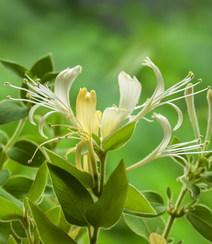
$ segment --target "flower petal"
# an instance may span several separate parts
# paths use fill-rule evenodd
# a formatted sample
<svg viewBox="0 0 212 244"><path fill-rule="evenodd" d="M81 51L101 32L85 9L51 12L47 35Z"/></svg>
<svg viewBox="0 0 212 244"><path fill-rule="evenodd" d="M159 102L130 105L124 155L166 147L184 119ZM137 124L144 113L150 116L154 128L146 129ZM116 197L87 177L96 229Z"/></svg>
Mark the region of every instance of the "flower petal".
<svg viewBox="0 0 212 244"><path fill-rule="evenodd" d="M41 106L41 104L37 104L35 105L30 109L28 117L29 117L29 121L34 125L36 125L36 124L33 119L33 116L36 109Z"/></svg>

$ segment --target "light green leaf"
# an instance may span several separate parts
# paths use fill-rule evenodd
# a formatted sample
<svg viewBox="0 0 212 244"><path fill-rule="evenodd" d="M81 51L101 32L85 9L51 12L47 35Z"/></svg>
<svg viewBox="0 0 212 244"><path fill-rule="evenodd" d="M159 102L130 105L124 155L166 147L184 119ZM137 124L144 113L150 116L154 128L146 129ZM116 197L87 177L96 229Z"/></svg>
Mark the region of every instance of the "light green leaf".
<svg viewBox="0 0 212 244"><path fill-rule="evenodd" d="M200 193L200 188L196 185L184 178L181 178L182 183L185 185L190 192L190 195L193 200L197 199Z"/></svg>
<svg viewBox="0 0 212 244"><path fill-rule="evenodd" d="M126 214L124 214L124 217L125 221L131 230L133 230L136 234L141 236L147 240L149 240L149 235L154 232L159 234L162 235L165 228L165 223L162 217L160 216L153 219L154 218L141 218L134 216Z"/></svg>
<svg viewBox="0 0 212 244"><path fill-rule="evenodd" d="M57 244L62 242L64 244L75 244L77 243L62 230L57 227L50 222L46 216L34 203L29 200L29 204L33 218L35 222L39 233L42 240L43 244Z"/></svg>
<svg viewBox="0 0 212 244"><path fill-rule="evenodd" d="M82 184L72 175L66 171L58 167L51 164L48 164L49 169L53 185L54 190L60 204L63 210L66 220L71 224L79 226L87 226L88 224L87 220L85 216L85 211L93 204L93 200L90 194Z"/></svg>
<svg viewBox="0 0 212 244"><path fill-rule="evenodd" d="M126 202L125 207L126 209L137 212L148 214L156 214L155 210L152 207L145 197L133 186L129 184L128 189L128 193Z"/></svg>
<svg viewBox="0 0 212 244"><path fill-rule="evenodd" d="M3 185L8 179L10 174L8 170L0 170L0 185Z"/></svg>
<svg viewBox="0 0 212 244"><path fill-rule="evenodd" d="M83 172L79 170L74 166L72 165L66 160L60 156L49 150L45 148L46 149L44 149L50 161L50 163L67 171L68 172L80 181L85 187L89 187L92 188L93 186L93 180L91 176L91 175L86 172Z"/></svg>
<svg viewBox="0 0 212 244"><path fill-rule="evenodd" d="M14 121L22 119L28 116L29 110L29 108L24 107L19 103L15 101L9 100L4 100L0 102L0 124L5 124Z"/></svg>
<svg viewBox="0 0 212 244"><path fill-rule="evenodd" d="M7 60L1 59L0 61L1 63L4 67L5 68L16 75L21 78L24 78L25 77L25 73L27 70L26 68L18 64L18 63Z"/></svg>
<svg viewBox="0 0 212 244"><path fill-rule="evenodd" d="M28 163L28 160L30 160L38 146L34 143L28 140L19 140L14 144L12 148L9 149L7 153L10 159L11 159L25 166L32 167L40 167L42 164L46 159L44 155L40 149L37 151L31 163Z"/></svg>
<svg viewBox="0 0 212 244"><path fill-rule="evenodd" d="M23 207L23 206L22 202L17 199L2 188L0 188L0 197L1 197L13 203L18 206L18 207L22 209Z"/></svg>
<svg viewBox="0 0 212 244"><path fill-rule="evenodd" d="M212 242L212 213L210 209L206 206L202 205L195 205L195 209L190 211L186 213L186 218L199 233L205 238L211 242Z"/></svg>
<svg viewBox="0 0 212 244"><path fill-rule="evenodd" d="M7 244L17 244L17 243L13 236L11 234L8 240Z"/></svg>
<svg viewBox="0 0 212 244"><path fill-rule="evenodd" d="M23 217L23 213L21 209L15 204L14 203L9 201L2 197L0 197L0 220L3 221L9 221L13 220L20 219Z"/></svg>
<svg viewBox="0 0 212 244"><path fill-rule="evenodd" d="M145 191L141 193L147 200L155 211L157 213L155 214L149 214L141 213L133 211L126 209L125 208L124 213L126 213L134 216L150 218L154 218L165 213L167 209L167 208L162 197L159 193L152 191Z"/></svg>
<svg viewBox="0 0 212 244"><path fill-rule="evenodd" d="M106 151L112 150L116 150L120 148L126 144L129 141L133 134L135 129L136 123L137 122L132 122L134 123L130 123L124 126L111 135L105 138L102 143L102 148Z"/></svg>
<svg viewBox="0 0 212 244"><path fill-rule="evenodd" d="M15 175L16 176L11 176L5 184L3 185L3 189L4 189L16 198L21 199L23 199L27 194L33 182L33 180L31 178L23 176Z"/></svg>
<svg viewBox="0 0 212 244"><path fill-rule="evenodd" d="M11 221L13 222L9 222L11 223L11 227L13 231L16 235L17 237L23 239L23 238L27 238L27 235L25 230L21 222L19 221Z"/></svg>
<svg viewBox="0 0 212 244"><path fill-rule="evenodd" d="M65 219L65 217L62 210L60 206L56 206L52 208L46 212L46 215L51 222L67 233L69 233L71 226Z"/></svg>
<svg viewBox="0 0 212 244"><path fill-rule="evenodd" d="M52 72L54 68L53 69L53 65L52 54L49 54L47 55L43 57L42 57L35 62L30 70L30 71L34 77L41 78L47 73L50 72Z"/></svg>
<svg viewBox="0 0 212 244"><path fill-rule="evenodd" d="M26 197L30 199L34 203L38 201L42 195L44 191L46 186L47 178L48 169L46 163L43 163L39 169L37 173L36 177L32 186Z"/></svg>
<svg viewBox="0 0 212 244"><path fill-rule="evenodd" d="M150 242L150 244L167 244L166 240L161 236L155 233L151 233L149 238Z"/></svg>
<svg viewBox="0 0 212 244"><path fill-rule="evenodd" d="M86 212L86 216L89 222L92 226L105 228L109 228L113 226L120 218L123 211L127 196L128 186L128 181L124 163L122 159L117 167L111 175L107 182L104 190L101 196L98 201L91 206Z"/></svg>
<svg viewBox="0 0 212 244"><path fill-rule="evenodd" d="M198 167L204 167L209 168L210 164L207 158L203 157L201 157L198 161Z"/></svg>

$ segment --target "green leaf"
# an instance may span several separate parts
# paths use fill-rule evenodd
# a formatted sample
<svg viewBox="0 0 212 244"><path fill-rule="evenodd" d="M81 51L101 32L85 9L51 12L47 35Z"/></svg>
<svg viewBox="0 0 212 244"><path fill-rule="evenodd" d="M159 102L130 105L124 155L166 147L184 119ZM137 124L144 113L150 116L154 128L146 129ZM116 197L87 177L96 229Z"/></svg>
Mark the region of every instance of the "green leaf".
<svg viewBox="0 0 212 244"><path fill-rule="evenodd" d="M167 244L166 240L161 236L155 233L151 233L149 238L150 242L150 244Z"/></svg>
<svg viewBox="0 0 212 244"><path fill-rule="evenodd" d="M210 183L212 183L212 172L210 171L206 171L208 172L204 172L202 175L202 177Z"/></svg>
<svg viewBox="0 0 212 244"><path fill-rule="evenodd" d="M170 145L172 145L182 143L180 139L175 136L173 136L172 141L171 139ZM185 162L181 159L178 157L173 157L174 160L178 163L184 166L185 166ZM187 155L185 154L180 154L178 155L182 157L188 162L189 159Z"/></svg>
<svg viewBox="0 0 212 244"><path fill-rule="evenodd" d="M150 218L154 218L159 216L165 213L167 209L167 208L161 195L160 194L153 191L145 191L141 193L147 200L154 210L155 210L156 214L146 214L133 211L126 209L125 208L124 213L126 213L134 216Z"/></svg>
<svg viewBox="0 0 212 244"><path fill-rule="evenodd" d="M211 242L212 242L212 213L210 209L206 206L202 205L196 205L194 210L189 211L186 215L186 218L199 233L205 238Z"/></svg>
<svg viewBox="0 0 212 244"><path fill-rule="evenodd" d="M3 189L4 189L16 198L21 199L23 199L27 194L33 182L33 180L32 179L28 177L15 175L15 176L10 177L7 182L3 185Z"/></svg>
<svg viewBox="0 0 212 244"><path fill-rule="evenodd" d="M153 219L154 218L141 218L134 216L126 214L124 214L124 217L125 221L131 230L133 230L136 234L141 236L146 239L149 240L149 235L154 232L160 235L162 235L164 231L165 227L165 223L162 217L160 216Z"/></svg>
<svg viewBox="0 0 212 244"><path fill-rule="evenodd" d="M9 149L7 153L10 159L11 159L25 166L32 167L38 167L42 165L42 164L46 159L44 155L40 149L37 151L31 163L28 163L28 159L29 161L32 157L38 146L34 143L28 140L19 140L14 144L12 148Z"/></svg>
<svg viewBox="0 0 212 244"><path fill-rule="evenodd" d="M42 84L46 83L44 82L49 82L48 86L49 85L50 86L54 84L55 79L59 73L57 72L49 72L47 73L46 73L42 76L41 81Z"/></svg>
<svg viewBox="0 0 212 244"><path fill-rule="evenodd" d="M198 167L204 167L209 168L210 164L207 158L203 157L201 157L198 161Z"/></svg>
<svg viewBox="0 0 212 244"><path fill-rule="evenodd" d="M22 209L23 207L23 206L22 202L17 199L10 194L2 188L0 188L0 197L1 197L13 203L18 206L18 207Z"/></svg>
<svg viewBox="0 0 212 244"><path fill-rule="evenodd" d="M29 109L22 106L21 103L15 102L17 101L8 100L4 100L0 102L0 124L5 124L14 121L22 119L28 116Z"/></svg>
<svg viewBox="0 0 212 244"><path fill-rule="evenodd" d="M7 60L1 59L0 61L1 63L4 67L5 68L8 70L21 78L24 78L25 77L25 73L27 70L26 68L18 64L18 63Z"/></svg>
<svg viewBox="0 0 212 244"><path fill-rule="evenodd" d="M60 206L56 206L52 208L46 212L46 215L51 222L67 233L69 233L71 226L65 219L65 217L62 210Z"/></svg>
<svg viewBox="0 0 212 244"><path fill-rule="evenodd" d="M173 199L172 198L172 193L170 188L169 185L166 189L166 195L169 200Z"/></svg>
<svg viewBox="0 0 212 244"><path fill-rule="evenodd" d="M45 148L46 149L44 149L50 161L50 163L63 169L70 173L72 175L80 181L85 187L89 187L92 188L93 186L93 180L91 176L91 175L86 172L83 172L79 170L74 166L72 165L66 160L60 156L56 154L50 150L49 150Z"/></svg>
<svg viewBox="0 0 212 244"><path fill-rule="evenodd" d="M33 203L29 200L29 204L33 218L35 222L39 233L42 240L43 244L57 244L62 242L64 244L75 244L77 243L62 230L57 227L51 223L43 212Z"/></svg>
<svg viewBox="0 0 212 244"><path fill-rule="evenodd" d="M10 174L8 170L0 170L0 185L3 185L8 179Z"/></svg>
<svg viewBox="0 0 212 244"><path fill-rule="evenodd" d="M37 173L36 177L32 186L26 197L30 199L34 203L38 201L42 195L44 191L46 186L47 178L48 169L46 163L43 163L39 169Z"/></svg>
<svg viewBox="0 0 212 244"><path fill-rule="evenodd" d="M11 223L11 227L13 231L16 235L17 237L23 239L23 238L27 238L27 235L25 230L21 222L19 221L12 221Z"/></svg>
<svg viewBox="0 0 212 244"><path fill-rule="evenodd" d="M200 188L196 185L184 178L181 178L182 183L185 185L190 192L190 195L193 200L197 199L200 193Z"/></svg>
<svg viewBox="0 0 212 244"><path fill-rule="evenodd" d="M0 144L6 145L9 139L9 137L5 131L1 130L0 131Z"/></svg>
<svg viewBox="0 0 212 244"><path fill-rule="evenodd" d="M17 243L13 236L11 234L8 240L7 244L17 244Z"/></svg>
<svg viewBox="0 0 212 244"><path fill-rule="evenodd" d="M47 73L50 72L54 71L53 70L53 65L52 54L49 54L47 55L43 57L42 57L35 62L30 70L30 71L34 77L41 78Z"/></svg>
<svg viewBox="0 0 212 244"><path fill-rule="evenodd" d="M125 207L126 209L137 212L148 214L156 214L155 210L152 207L145 197L133 186L129 184L128 189L128 193L126 202Z"/></svg>
<svg viewBox="0 0 212 244"><path fill-rule="evenodd" d="M130 123L124 126L111 135L105 138L102 143L102 148L106 151L112 150L116 150L120 148L125 145L132 136L134 132L136 124L136 122L132 122L134 123Z"/></svg>
<svg viewBox="0 0 212 244"><path fill-rule="evenodd" d="M123 211L127 196L128 186L128 181L124 163L122 159L117 167L111 175L107 182L104 190L101 196L98 201L91 206L86 212L86 216L89 222L92 226L97 227L109 228L113 226L120 218Z"/></svg>
<svg viewBox="0 0 212 244"><path fill-rule="evenodd" d="M71 224L79 226L86 226L89 224L88 223L85 216L85 211L93 204L93 200L90 194L82 184L72 175L66 171L56 166L49 164L48 165L53 185L54 190L60 204L63 210L66 220Z"/></svg>
<svg viewBox="0 0 212 244"><path fill-rule="evenodd" d="M23 217L23 213L21 209L15 204L14 203L9 201L2 197L0 197L0 220L3 221L9 221L17 219L21 219Z"/></svg>

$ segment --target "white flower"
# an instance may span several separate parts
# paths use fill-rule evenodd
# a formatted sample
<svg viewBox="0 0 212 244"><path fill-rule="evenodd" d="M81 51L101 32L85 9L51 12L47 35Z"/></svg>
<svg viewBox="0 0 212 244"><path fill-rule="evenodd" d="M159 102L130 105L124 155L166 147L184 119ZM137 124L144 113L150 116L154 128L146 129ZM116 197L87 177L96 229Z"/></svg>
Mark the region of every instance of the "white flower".
<svg viewBox="0 0 212 244"><path fill-rule="evenodd" d="M127 168L126 171L129 172L139 167L156 159L169 156L170 157L177 157L184 161L185 167L185 173L186 175L189 171L189 163L180 155L187 154L200 154L203 152L201 151L192 151L197 149L202 148L204 144L195 144L200 141L200 138L194 140L189 142L180 143L168 146L170 142L172 135L172 129L170 124L166 117L165 117L160 114L158 114L154 113L153 118L156 118L161 125L163 129L164 133L164 135L163 139L157 148L145 158L139 162ZM195 145L188 146L186 146L190 144L194 144Z"/></svg>
<svg viewBox="0 0 212 244"><path fill-rule="evenodd" d="M119 75L118 78L119 87L120 91L120 97L119 106L118 108L114 106L105 109L102 116L101 127L101 133L102 139L117 130L122 123L132 112L135 108L136 104L138 103L141 92L141 86L140 82L136 79L136 77L131 78L129 75L122 71Z"/></svg>

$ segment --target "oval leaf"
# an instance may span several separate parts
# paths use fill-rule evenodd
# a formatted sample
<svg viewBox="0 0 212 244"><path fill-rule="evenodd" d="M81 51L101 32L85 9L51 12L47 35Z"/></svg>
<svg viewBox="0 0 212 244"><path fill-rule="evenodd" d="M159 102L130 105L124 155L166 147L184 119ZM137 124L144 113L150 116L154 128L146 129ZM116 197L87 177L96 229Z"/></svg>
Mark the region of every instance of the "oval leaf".
<svg viewBox="0 0 212 244"><path fill-rule="evenodd" d="M149 241L150 239L150 244L167 244L166 240L161 236L155 233L151 233L150 236Z"/></svg>
<svg viewBox="0 0 212 244"><path fill-rule="evenodd" d="M8 179L10 174L8 170L0 170L0 185L3 185Z"/></svg>
<svg viewBox="0 0 212 244"><path fill-rule="evenodd" d="M18 238L24 239L22 238L27 238L27 235L25 230L21 222L19 221L12 221L11 224L11 228Z"/></svg>
<svg viewBox="0 0 212 244"><path fill-rule="evenodd" d="M0 196L9 201L13 203L18 206L18 207L22 209L23 207L23 206L22 202L17 199L2 188L0 188Z"/></svg>
<svg viewBox="0 0 212 244"><path fill-rule="evenodd" d="M190 195L193 200L197 199L200 193L200 188L196 185L184 178L179 179L182 181L182 182L187 188L190 192Z"/></svg>
<svg viewBox="0 0 212 244"><path fill-rule="evenodd" d="M125 221L131 230L132 230L137 234L143 237L148 240L149 240L149 235L153 232L160 234L160 235L164 233L163 232L165 228L165 223L162 217L160 217L160 216L153 219L154 218L141 218L134 216L126 214L124 214L124 217Z"/></svg>
<svg viewBox="0 0 212 244"><path fill-rule="evenodd" d="M38 167L42 165L42 164L46 159L44 155L40 149L37 151L31 163L28 163L28 160L30 160L38 146L34 143L28 140L20 140L14 144L13 147L8 150L7 153L10 159L11 159L25 166L32 167Z"/></svg>
<svg viewBox="0 0 212 244"><path fill-rule="evenodd" d="M212 242L212 214L211 210L207 207L203 205L195 205L195 209L188 212L187 211L186 218L199 233L205 238L211 242Z"/></svg>
<svg viewBox="0 0 212 244"><path fill-rule="evenodd" d="M85 216L85 211L93 204L93 200L90 194L87 190L76 178L66 171L56 166L49 164L48 165L53 185L54 190L60 204L63 210L66 219L69 223L80 226L86 226L89 224L88 223Z"/></svg>
<svg viewBox="0 0 212 244"><path fill-rule="evenodd" d="M22 119L28 116L29 110L29 108L24 107L19 103L15 101L9 100L4 100L0 102L0 124L4 124L21 119Z"/></svg>
<svg viewBox="0 0 212 244"><path fill-rule="evenodd" d="M35 62L30 70L30 71L32 74L34 76L38 78L42 78L46 73L54 71L53 70L53 65L52 54L49 54L47 55L43 57L42 57Z"/></svg>
<svg viewBox="0 0 212 244"><path fill-rule="evenodd" d="M35 222L39 233L42 240L43 244L47 244L51 243L52 244L56 244L61 243L61 239L63 244L75 244L77 243L62 230L57 227L51 223L43 212L33 203L29 200L29 204L33 218Z"/></svg>
<svg viewBox="0 0 212 244"><path fill-rule="evenodd" d="M72 165L66 160L60 156L49 150L45 148L46 149L44 149L51 163L52 164L65 170L75 177L76 178L86 187L88 187L92 188L93 186L93 180L91 176L91 175L86 172L83 172L79 170L74 166Z"/></svg>
<svg viewBox="0 0 212 244"><path fill-rule="evenodd" d="M5 132L2 130L0 130L0 144L6 145L9 139L9 137L6 132Z"/></svg>
<svg viewBox="0 0 212 244"><path fill-rule="evenodd" d="M24 78L25 76L25 72L26 74L27 69L15 62L14 62L7 60L1 59L0 61L3 66L8 70L21 78Z"/></svg>
<svg viewBox="0 0 212 244"><path fill-rule="evenodd" d="M120 148L126 144L129 141L133 134L135 129L136 122L132 122L134 123L130 123L124 126L111 135L107 137L103 140L102 146L105 151L114 150L116 150Z"/></svg>
<svg viewBox="0 0 212 244"><path fill-rule="evenodd" d="M133 186L129 184L128 189L128 193L126 202L125 207L126 209L137 212L148 214L156 214L155 210L152 207L145 197Z"/></svg>
<svg viewBox="0 0 212 244"><path fill-rule="evenodd" d="M47 73L46 73L42 76L41 81L42 84L46 83L44 82L49 82L48 86L49 84L49 86L53 85L56 77L59 73L57 72L49 72Z"/></svg>
<svg viewBox="0 0 212 244"><path fill-rule="evenodd" d="M109 228L113 226L117 222L121 216L126 201L128 188L128 181L126 172L123 160L121 161L108 180L104 190L101 196L98 201L91 206L86 212L86 216L89 222L93 226L97 227Z"/></svg>

